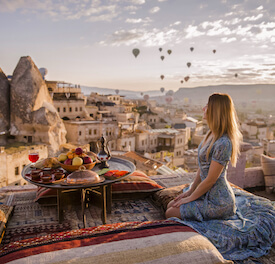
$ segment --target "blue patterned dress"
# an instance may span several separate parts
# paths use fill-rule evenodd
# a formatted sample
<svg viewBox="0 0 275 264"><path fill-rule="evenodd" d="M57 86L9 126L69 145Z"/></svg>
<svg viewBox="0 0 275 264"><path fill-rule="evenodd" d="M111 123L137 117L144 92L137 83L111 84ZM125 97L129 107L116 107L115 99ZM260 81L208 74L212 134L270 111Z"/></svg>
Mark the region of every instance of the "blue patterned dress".
<svg viewBox="0 0 275 264"><path fill-rule="evenodd" d="M226 218L235 214L236 210L235 203L235 198L234 193L226 178L226 172L227 166L231 156L232 150L232 146L231 141L227 135L224 135L216 141L213 145L209 154L208 161L206 156L210 141L208 141L203 147L200 143L198 150L198 159L200 170L200 176L202 181L207 177L211 161L213 160L219 163L224 166L224 168L220 176L216 182L213 186L208 192L198 199L189 203L180 205L181 218L187 220L194 220L201 221L211 219L219 219Z"/></svg>
<svg viewBox="0 0 275 264"><path fill-rule="evenodd" d="M192 228L209 239L220 252L225 259L236 260L240 263L248 257L258 258L268 253L275 240L275 208L271 201L236 188L231 188L226 179L226 168L230 158L232 149L232 144L228 137L224 135L214 143L209 156L209 161L206 160L206 154L209 143L204 146L200 145L198 151L199 164L201 172L201 180L205 179L207 175L211 161L214 160L225 166L225 167L217 181L211 189L202 197L192 202L180 206L181 219L174 217L169 219L177 221Z"/></svg>

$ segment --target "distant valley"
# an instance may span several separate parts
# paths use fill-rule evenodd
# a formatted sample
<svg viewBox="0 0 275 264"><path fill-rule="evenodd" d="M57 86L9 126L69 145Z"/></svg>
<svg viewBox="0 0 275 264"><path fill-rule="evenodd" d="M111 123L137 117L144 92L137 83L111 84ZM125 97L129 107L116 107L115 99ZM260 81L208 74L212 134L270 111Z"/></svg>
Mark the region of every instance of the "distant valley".
<svg viewBox="0 0 275 264"><path fill-rule="evenodd" d="M173 99L173 103L178 105L186 103L198 105L202 105L206 103L209 95L215 92L228 93L233 99L236 105L246 109L254 108L261 109L266 111L275 109L275 84L256 84L254 85L227 85L207 86L203 86L192 88L180 88L174 92ZM165 95L167 91L163 93L159 90L149 91L143 92L137 91L123 90L119 90L119 95L124 96L129 99L142 99L145 94L149 95L149 99L158 99L158 101L165 103ZM88 96L92 92L96 92L100 94L116 94L115 89L82 86L81 88L83 93Z"/></svg>

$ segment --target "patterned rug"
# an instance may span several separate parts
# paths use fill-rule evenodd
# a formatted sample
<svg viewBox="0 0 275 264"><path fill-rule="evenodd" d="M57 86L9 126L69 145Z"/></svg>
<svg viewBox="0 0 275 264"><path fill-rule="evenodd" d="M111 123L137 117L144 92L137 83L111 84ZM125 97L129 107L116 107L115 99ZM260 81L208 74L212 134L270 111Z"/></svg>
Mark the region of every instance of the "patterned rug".
<svg viewBox="0 0 275 264"><path fill-rule="evenodd" d="M36 195L36 191L30 191L26 192L10 193L6 194L5 203L11 205L15 206L13 214L8 224L4 238L2 243L7 243L21 239L36 237L51 233L83 228L80 203L75 198L73 202L68 202L64 207L64 220L60 225L58 222L56 205L45 205L34 202ZM113 201L112 206L112 213L107 215L107 224L123 222L160 220L164 218L163 212L148 198L144 199L134 200L123 200ZM85 209L86 219L86 227L90 227L102 225L101 214L101 209L97 205L89 204L89 207Z"/></svg>

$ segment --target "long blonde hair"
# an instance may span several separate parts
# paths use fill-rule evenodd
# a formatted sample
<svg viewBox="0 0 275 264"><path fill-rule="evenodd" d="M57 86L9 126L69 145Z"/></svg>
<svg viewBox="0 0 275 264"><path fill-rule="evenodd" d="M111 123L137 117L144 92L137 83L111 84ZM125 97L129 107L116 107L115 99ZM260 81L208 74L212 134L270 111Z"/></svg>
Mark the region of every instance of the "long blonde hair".
<svg viewBox="0 0 275 264"><path fill-rule="evenodd" d="M231 141L232 145L231 163L233 167L236 167L237 160L240 153L240 144L242 139L242 135L239 129L239 123L238 119L232 98L227 94L218 93L214 93L209 97L207 109L207 115L206 119L210 130L205 137L204 142L208 139L211 133L213 137L207 151L207 159L208 159L210 151L215 141L219 139L223 134L227 134Z"/></svg>

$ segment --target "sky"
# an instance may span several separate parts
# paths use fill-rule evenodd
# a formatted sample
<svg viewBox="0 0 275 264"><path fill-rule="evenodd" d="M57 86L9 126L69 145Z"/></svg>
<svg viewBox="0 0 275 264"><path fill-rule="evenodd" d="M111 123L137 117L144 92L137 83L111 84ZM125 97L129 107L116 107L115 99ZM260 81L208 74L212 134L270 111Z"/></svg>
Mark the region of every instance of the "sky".
<svg viewBox="0 0 275 264"><path fill-rule="evenodd" d="M0 66L6 75L12 75L21 56L30 56L38 68L47 68L46 80L62 81L86 86L139 91L158 90L162 88L175 91L182 87L194 87L208 85L231 84L251 84L262 83L275 84L275 0L110 0L69 0L65 1L53 0L0 0ZM133 49L139 49L140 53L136 58L132 53ZM189 76L189 81L184 81L185 76ZM191 66L186 66L189 61Z"/></svg>

